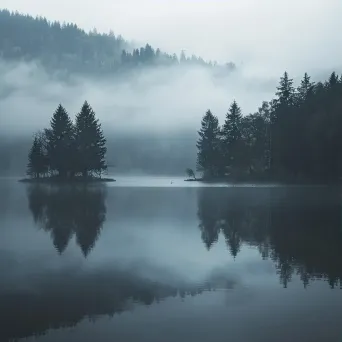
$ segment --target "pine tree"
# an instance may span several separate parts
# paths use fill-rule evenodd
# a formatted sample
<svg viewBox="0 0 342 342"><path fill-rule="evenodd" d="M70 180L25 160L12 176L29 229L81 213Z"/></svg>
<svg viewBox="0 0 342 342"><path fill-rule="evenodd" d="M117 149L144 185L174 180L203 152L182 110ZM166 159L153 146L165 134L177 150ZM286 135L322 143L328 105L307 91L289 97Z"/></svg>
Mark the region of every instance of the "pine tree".
<svg viewBox="0 0 342 342"><path fill-rule="evenodd" d="M100 174L108 168L105 161L106 147L106 140L104 137L100 123L96 118L95 113L89 104L85 101L80 111L76 117L76 128L75 126L76 134L77 156L77 169L83 176L87 176L90 172Z"/></svg>
<svg viewBox="0 0 342 342"><path fill-rule="evenodd" d="M292 139L288 143L289 147L288 150L290 155L292 155L291 162L291 167L292 173L299 174L307 173L309 165L310 154L306 153L308 147L308 143L307 137L303 134L310 120L311 114L314 109L312 102L314 95L315 84L310 79L310 78L306 72L297 89L296 98L296 103L297 107L295 112L293 110L291 123L292 127L288 128L289 134L291 134Z"/></svg>
<svg viewBox="0 0 342 342"><path fill-rule="evenodd" d="M224 143L233 144L231 143L237 142L240 138L241 140L241 133L240 126L242 117L241 110L236 101L234 100L229 109L229 110L226 115L226 119L222 130L223 139Z"/></svg>
<svg viewBox="0 0 342 342"><path fill-rule="evenodd" d="M337 74L335 73L337 72L332 72L332 73L329 78L327 86L330 88L332 88L336 86L339 82L339 79Z"/></svg>
<svg viewBox="0 0 342 342"><path fill-rule="evenodd" d="M196 145L198 149L197 160L197 170L203 172L204 177L215 177L219 175L220 171L220 129L219 125L218 118L212 114L210 110L208 110L202 119L201 124L201 128L198 133L200 137Z"/></svg>
<svg viewBox="0 0 342 342"><path fill-rule="evenodd" d="M47 149L50 168L53 171L57 171L59 176L64 178L68 176L68 173L72 172L72 161L74 157L72 152L74 135L74 129L73 124L68 114L62 105L60 104L54 113L50 122L51 128L46 130L47 144Z"/></svg>
<svg viewBox="0 0 342 342"><path fill-rule="evenodd" d="M280 171L284 173L288 171L289 164L292 162L293 150L293 146L291 146L294 130L293 124L295 123L294 110L294 106L296 97L292 79L290 79L286 71L280 79L280 82L276 92L277 97L273 102L271 117L271 131L270 133L272 138L270 162L271 172Z"/></svg>
<svg viewBox="0 0 342 342"><path fill-rule="evenodd" d="M47 160L46 156L44 152L42 140L40 138L38 134L37 133L34 137L33 143L28 156L27 175L34 178L38 178L42 175L47 172L48 169Z"/></svg>
<svg viewBox="0 0 342 342"><path fill-rule="evenodd" d="M294 95L295 93L293 85L293 79L290 79L287 72L285 72L283 76L282 78L281 76L279 87L278 85L276 94L278 98L277 103L278 101L278 106L289 106L294 104Z"/></svg>
<svg viewBox="0 0 342 342"><path fill-rule="evenodd" d="M241 125L242 117L241 110L236 101L233 101L226 115L226 117L221 134L222 136L223 147L223 151L225 162L225 167L236 167L241 166L241 157L243 152L242 149L242 136Z"/></svg>
<svg viewBox="0 0 342 342"><path fill-rule="evenodd" d="M297 96L298 104L301 104L306 101L309 97L313 95L314 91L314 85L315 85L312 81L311 83L310 76L309 77L307 73L305 73L300 85L297 89Z"/></svg>

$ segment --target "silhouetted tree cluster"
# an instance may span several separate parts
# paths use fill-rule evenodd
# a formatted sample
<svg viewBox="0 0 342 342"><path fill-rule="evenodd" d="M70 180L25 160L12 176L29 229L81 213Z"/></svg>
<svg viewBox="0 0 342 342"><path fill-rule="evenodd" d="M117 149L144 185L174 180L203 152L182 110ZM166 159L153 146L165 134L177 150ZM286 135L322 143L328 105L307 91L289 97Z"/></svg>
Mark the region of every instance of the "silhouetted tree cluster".
<svg viewBox="0 0 342 342"><path fill-rule="evenodd" d="M198 199L198 214L202 240L207 249L211 249L221 235L225 240L229 251L233 258L237 257L243 245L257 247L263 259L271 259L274 263L282 285L286 287L296 274L302 281L305 288L310 282L320 278L327 281L331 288L342 286L342 249L341 210L340 195L338 189L296 188L291 189L269 188L235 188L231 191L221 188L201 188Z"/></svg>
<svg viewBox="0 0 342 342"><path fill-rule="evenodd" d="M60 104L52 116L50 124L50 128L36 134L28 158L27 174L34 178L50 175L58 175L61 179L72 178L78 175L85 177L92 175L100 175L108 168L105 161L106 147L106 142L99 122L96 118L95 113L89 104L85 101L80 111L76 116L75 123L73 123L64 107Z"/></svg>
<svg viewBox="0 0 342 342"><path fill-rule="evenodd" d="M176 54L168 54L161 51L158 47L155 51L148 43L146 46L139 49L135 49L131 52L129 52L124 49L121 55L121 64L124 66L130 66L135 67L141 65L162 65L166 66L171 65L198 65L203 67L214 68L223 71L230 71L235 69L234 63L227 63L221 67L215 62L210 61L208 62L204 60L200 57L193 55L190 57L186 56L185 52L182 51L179 58Z"/></svg>
<svg viewBox="0 0 342 342"><path fill-rule="evenodd" d="M131 52L130 44L120 36L115 36L113 32L106 34L100 34L95 29L87 33L73 24L62 24L58 22L50 22L45 18L19 14L18 12L12 13L7 10L0 10L0 57L7 60L39 60L48 70L64 70L72 72L82 72L106 75L142 65L170 65L188 63L211 67L218 67L216 63L206 62L201 58L194 56L187 58L183 52L179 59L176 54L171 55L160 51L160 49L155 50L148 44L144 47L136 48ZM234 63L229 63L222 69L231 70L235 68Z"/></svg>
<svg viewBox="0 0 342 342"><path fill-rule="evenodd" d="M236 179L242 178L314 180L337 181L342 175L342 80L333 71L327 82L314 83L306 73L299 86L295 88L292 80L285 71L280 81L275 98L268 102L264 102L257 112L243 117L239 105L234 101L230 107L222 127L219 124L218 119L209 109L203 117L197 143L198 152L197 161L197 169L203 172L204 178L214 178L230 176Z"/></svg>
<svg viewBox="0 0 342 342"><path fill-rule="evenodd" d="M33 143L28 156L27 174L35 178L39 178L42 175L46 174L48 171L48 162L46 150L44 148L44 137L38 132L34 137Z"/></svg>

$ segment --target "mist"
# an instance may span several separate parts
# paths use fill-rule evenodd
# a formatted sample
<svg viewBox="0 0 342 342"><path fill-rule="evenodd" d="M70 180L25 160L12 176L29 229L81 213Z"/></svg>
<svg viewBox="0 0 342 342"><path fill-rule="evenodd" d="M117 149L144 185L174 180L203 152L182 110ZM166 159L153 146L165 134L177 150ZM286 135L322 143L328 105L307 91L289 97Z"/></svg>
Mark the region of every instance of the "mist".
<svg viewBox="0 0 342 342"><path fill-rule="evenodd" d="M0 85L0 97L1 125L4 132L12 136L29 134L48 125L51 115L60 102L64 105L72 118L79 110L85 99L93 106L107 134L114 132L129 133L156 132L163 130L174 132L181 130L196 130L205 111L209 108L223 119L229 105L235 98L247 112L255 110L263 98L269 98L274 91L277 79L257 80L243 75L239 70L222 75L214 74L211 70L194 66L146 68L129 75L125 78L96 79L71 76L66 81L62 81L56 76L52 76L36 63L17 63L13 64L2 62L0 66L2 77Z"/></svg>
<svg viewBox="0 0 342 342"><path fill-rule="evenodd" d="M146 68L120 77L103 79L70 75L64 80L58 73L52 75L37 63L10 63L2 61L0 65L1 78L0 85L0 108L1 136L12 143L25 140L25 147L20 154L23 159L29 145L28 141L36 131L49 126L50 119L58 104L62 103L73 119L86 99L94 109L102 125L105 135L109 141L109 160L120 167L123 159L110 154L123 154L132 150L136 153L158 154L158 149L167 155L178 153L180 158L185 160L177 167L181 173L187 165L186 159L190 159L189 163L192 168L195 162L195 153L196 133L203 115L209 108L223 120L230 103L236 99L246 111L256 109L260 103L260 99L269 98L274 90L277 79L266 79L260 80L246 76L240 71L235 71L218 74L207 68L196 66L185 66Z"/></svg>
<svg viewBox="0 0 342 342"><path fill-rule="evenodd" d="M58 104L62 104L73 119L86 99L96 112L108 141L108 159L110 164L114 165L124 172L131 170L144 170L149 173L183 173L186 167L194 167L196 158L196 141L201 119L206 110L210 108L222 123L231 102L235 99L242 108L244 115L255 112L264 100L269 100L273 97L279 78L266 75L262 77L250 69L241 67L233 71L227 71L221 74L207 68L193 65L146 68L116 77L96 78L61 74L48 72L37 62L10 62L0 61L0 72L2 76L0 82L0 131L2 140L6 140L8 145L2 144L2 149L16 151L14 160L8 155L4 157L5 163L11 163L9 169L24 172L27 153L33 133L49 126L50 119ZM299 82L301 76L294 79Z"/></svg>
<svg viewBox="0 0 342 342"><path fill-rule="evenodd" d="M220 63L233 62L237 68L232 72L215 73L208 68L191 65L145 68L130 72L126 77L96 78L47 72L38 62L0 62L0 137L5 140L0 149L5 164L18 164L17 169L24 171L29 142L34 132L48 126L52 114L60 102L73 118L86 99L96 112L108 141L108 161L124 171L144 168L149 163L148 172L163 164L163 173L183 172L185 167L194 167L196 158L196 140L201 118L208 108L222 121L231 102L236 99L244 115L255 112L264 100L269 100L273 97L280 76L286 69L297 85L305 72L309 73L313 80L325 79L334 69L337 73L342 70L340 40L336 34L342 26L339 16L342 9L342 2L335 0L309 2L279 1L275 3L269 0L254 1L244 0L238 3L230 1L164 1L147 0L143 2L134 0L124 1L90 1L85 4L78 1L45 1L2 0L2 7L26 13L45 16L50 20L75 23L86 30L96 28L99 33L113 30L138 46L148 43L172 54L184 50L187 55L196 54L207 60L216 60ZM16 154L15 159L3 152L9 145Z"/></svg>

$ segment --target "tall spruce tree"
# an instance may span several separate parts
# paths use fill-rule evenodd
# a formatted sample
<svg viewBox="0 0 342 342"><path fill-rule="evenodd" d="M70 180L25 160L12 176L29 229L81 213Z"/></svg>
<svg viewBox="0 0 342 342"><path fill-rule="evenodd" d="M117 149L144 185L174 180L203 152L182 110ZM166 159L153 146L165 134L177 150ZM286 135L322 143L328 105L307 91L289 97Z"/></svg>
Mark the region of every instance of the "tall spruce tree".
<svg viewBox="0 0 342 342"><path fill-rule="evenodd" d="M290 144L294 143L293 135L295 127L292 126L295 124L294 110L295 98L295 90L293 84L293 80L289 78L288 74L286 71L280 79L280 82L276 92L276 98L273 102L271 117L272 118L271 127L272 144L271 145L271 170L273 174L281 172L281 173L285 173L289 170L289 165L292 161L293 151L293 146Z"/></svg>
<svg viewBox="0 0 342 342"><path fill-rule="evenodd" d="M226 117L221 134L222 136L223 150L223 154L225 161L225 166L233 168L241 166L242 159L243 147L241 125L242 118L241 109L238 105L236 101L234 100L230 107L228 113L227 111Z"/></svg>
<svg viewBox="0 0 342 342"><path fill-rule="evenodd" d="M48 170L47 158L44 151L43 143L38 133L34 137L33 143L28 156L27 175L33 178L39 178L40 176L45 174Z"/></svg>
<svg viewBox="0 0 342 342"><path fill-rule="evenodd" d="M277 93L276 91L278 106L282 107L283 106L290 106L294 104L295 92L295 90L293 84L293 79L290 79L287 72L285 71L283 76L281 77L279 86L277 88Z"/></svg>
<svg viewBox="0 0 342 342"><path fill-rule="evenodd" d="M337 84L338 86L339 81L338 74L337 76L336 72L332 72L332 74L331 74L327 83L327 86L330 88L332 88L336 86Z"/></svg>
<svg viewBox="0 0 342 342"><path fill-rule="evenodd" d="M310 143L307 138L307 134L304 134L314 108L312 101L314 94L315 84L311 81L310 77L306 72L300 84L297 88L296 97L296 110L292 110L292 119L293 135L292 144L290 143L294 149L292 153L293 159L292 157L291 165L292 172L301 175L309 172L309 163L310 155L307 151Z"/></svg>
<svg viewBox="0 0 342 342"><path fill-rule="evenodd" d="M201 124L201 128L198 132L199 138L196 145L198 150L197 157L197 170L203 172L204 177L208 177L210 178L219 176L220 172L221 155L220 154L220 129L218 119L215 115L212 114L210 110L208 110L202 119Z"/></svg>
<svg viewBox="0 0 342 342"><path fill-rule="evenodd" d="M300 105L304 103L309 97L313 95L314 91L314 84L315 83L311 82L310 76L306 73L305 73L300 85L297 89L297 96L298 104Z"/></svg>
<svg viewBox="0 0 342 342"><path fill-rule="evenodd" d="M77 157L77 171L81 173L85 177L91 173L95 173L101 175L101 173L107 169L105 158L106 150L107 152L106 144L106 140L104 137L100 123L96 118L95 113L86 100L76 118L75 129L76 135Z"/></svg>
<svg viewBox="0 0 342 342"><path fill-rule="evenodd" d="M228 113L227 111L225 122L222 129L223 141L226 143L231 144L241 139L241 126L240 128L242 118L241 109L238 105L236 101L234 100L230 107Z"/></svg>
<svg viewBox="0 0 342 342"><path fill-rule="evenodd" d="M74 146L74 126L69 116L64 107L60 104L54 113L50 122L51 128L45 131L46 132L47 146L47 151L51 171L56 171L60 177L65 178L73 172Z"/></svg>

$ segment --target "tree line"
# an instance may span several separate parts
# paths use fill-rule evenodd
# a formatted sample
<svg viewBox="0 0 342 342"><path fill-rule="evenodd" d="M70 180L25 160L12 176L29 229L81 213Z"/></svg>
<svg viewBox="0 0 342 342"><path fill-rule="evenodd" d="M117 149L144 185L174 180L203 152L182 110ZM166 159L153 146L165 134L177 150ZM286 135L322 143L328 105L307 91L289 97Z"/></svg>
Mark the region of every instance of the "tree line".
<svg viewBox="0 0 342 342"><path fill-rule="evenodd" d="M6 60L38 60L49 70L64 70L70 72L101 74L105 75L145 65L177 65L183 63L188 63L211 67L217 67L216 63L208 62L197 56L186 57L183 51L179 57L175 54L169 54L153 48L148 44L139 48L134 47L121 36L115 35L112 31L107 34L98 33L95 29L88 33L71 23L50 22L44 17L35 17L5 10L0 10L0 56ZM230 70L235 67L233 63L228 63L225 69Z"/></svg>
<svg viewBox="0 0 342 342"><path fill-rule="evenodd" d="M264 101L257 112L243 116L241 109L236 100L232 103L226 115L224 123L220 126L218 118L209 109L202 118L197 145L197 170L203 173L203 178L208 179L228 178L237 180L246 179L284 180L337 181L342 175L342 79L334 71L327 81L314 83L306 72L298 87L294 86L293 81L286 71L281 78L274 98L270 101Z"/></svg>
<svg viewBox="0 0 342 342"><path fill-rule="evenodd" d="M32 145L28 156L27 175L34 178L57 176L62 179L74 178L76 176L88 177L89 176L100 176L107 168L105 156L107 150L106 145L106 141L101 126L91 106L85 101L79 113L76 116L74 123L65 109L60 103L52 117L50 123L50 128L45 129L35 134Z"/></svg>

